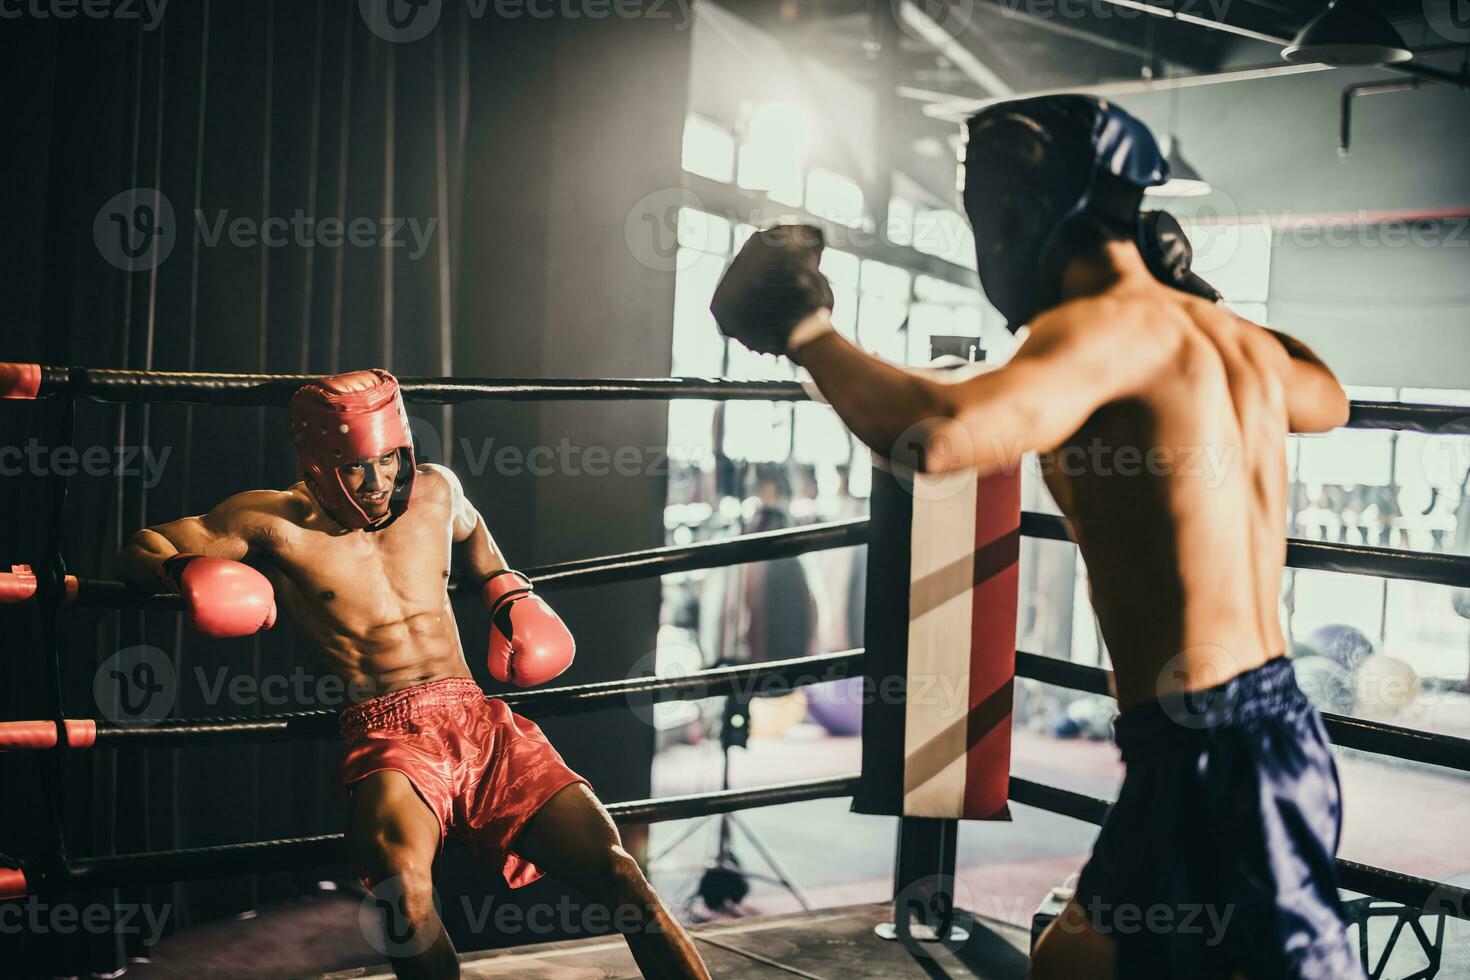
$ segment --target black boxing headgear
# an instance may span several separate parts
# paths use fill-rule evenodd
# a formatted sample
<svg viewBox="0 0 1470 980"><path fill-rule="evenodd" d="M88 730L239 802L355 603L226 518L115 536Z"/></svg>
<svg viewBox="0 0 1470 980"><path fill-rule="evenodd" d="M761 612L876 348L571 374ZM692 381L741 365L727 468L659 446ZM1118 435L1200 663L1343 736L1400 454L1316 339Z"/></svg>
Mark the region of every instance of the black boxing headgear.
<svg viewBox="0 0 1470 980"><path fill-rule="evenodd" d="M970 117L963 202L975 235L979 276L988 300L1003 314L1012 333L1042 310L1059 303L1062 271L1080 242L1110 237L1134 237L1138 232L1139 207L1144 188L1163 184L1169 177L1168 165L1148 127L1117 106L1093 96L1052 95L995 104Z"/></svg>

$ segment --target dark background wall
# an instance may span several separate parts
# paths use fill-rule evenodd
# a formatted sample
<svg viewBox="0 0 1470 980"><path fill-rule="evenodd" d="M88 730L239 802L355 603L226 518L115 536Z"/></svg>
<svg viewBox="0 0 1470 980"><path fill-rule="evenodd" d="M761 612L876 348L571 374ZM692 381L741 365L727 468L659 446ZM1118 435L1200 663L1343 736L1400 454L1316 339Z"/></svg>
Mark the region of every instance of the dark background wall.
<svg viewBox="0 0 1470 980"><path fill-rule="evenodd" d="M448 3L422 38L391 44L367 27L356 4L173 2L159 23L94 18L7 20L0 40L7 105L0 159L6 233L0 236L0 360L137 369L322 373L380 364L402 375L589 377L668 374L673 276L639 264L623 239L624 217L644 194L677 184L689 37L671 19L627 18L501 22L470 17L471 6ZM55 849L53 798L62 801L67 852L78 857L338 831L345 807L333 788L337 745L325 743L70 754L60 788L49 785L52 759L21 755L0 757L0 851L30 858ZM662 543L662 472L589 476L583 466L469 465L499 447L556 447L564 436L577 451L661 445L664 417L658 406L480 404L453 410L410 406L423 456L455 464L512 563L523 566ZM62 550L74 573L109 577L111 554L135 527L202 510L235 490L292 483L295 467L279 409L80 404L74 442L81 447L144 446L167 457L153 486L110 464L72 479L62 525ZM69 610L59 620L62 698L68 716L97 716L91 688L98 665L120 648L145 643L166 652L178 673L176 715L270 713L293 705L218 703L196 679L316 671L285 626L257 639L207 642L187 634L170 614ZM659 587L652 582L562 595L556 604L582 642L569 683L624 677L654 645ZM631 715L613 712L547 723L552 740L608 801L647 796L653 734ZM407 219L430 231L423 250L405 233L403 247L209 243L217 221L293 215ZM172 249L150 268L127 272L109 263L93 234L94 219L112 196L135 187L159 189L175 213ZM0 717L49 718L54 710L39 621L26 609L0 609ZM149 900L174 904L174 926L247 910L323 876L312 871L153 888ZM45 465L0 480L8 521L0 535L0 561L36 560L49 544L59 482ZM0 405L0 445L65 444L60 402ZM52 973L116 969L123 951L111 941L73 937L60 948L30 945L28 965ZM470 665L483 675L484 615L472 600L455 604ZM493 879L449 860L444 888L494 888Z"/></svg>

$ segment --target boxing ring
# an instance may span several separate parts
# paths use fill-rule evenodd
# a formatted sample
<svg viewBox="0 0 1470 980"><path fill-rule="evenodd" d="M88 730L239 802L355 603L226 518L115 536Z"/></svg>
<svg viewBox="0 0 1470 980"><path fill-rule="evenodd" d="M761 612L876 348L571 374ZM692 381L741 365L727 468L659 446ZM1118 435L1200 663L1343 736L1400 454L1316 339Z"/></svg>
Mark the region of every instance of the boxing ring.
<svg viewBox="0 0 1470 980"><path fill-rule="evenodd" d="M42 621L46 667L56 695L48 717L0 721L0 750L46 752L59 773L71 752L337 738L337 710L327 709L232 717L167 718L145 728L95 718L69 718L63 714L55 620L71 606L171 611L184 608L179 595L147 595L117 582L72 575L60 550L68 478L63 474L49 526L51 548L0 576L0 602L28 604ZM0 902L55 892L346 864L343 834L290 837L166 851L69 856L58 827L56 848L21 859L0 857ZM0 396L48 400L58 405L65 432L72 433L77 401L278 407L311 375L147 372L0 363ZM546 688L503 695L509 706L533 719L625 706L735 694L758 684L762 693L781 694L806 684L862 676L864 650L846 650L802 658L704 670L677 677L648 677ZM540 593L595 586L854 546L869 541L869 520L857 519L582 559L525 569ZM527 380L402 378L405 400L446 406L476 401L592 401L681 399L799 401L809 396L799 383L690 379L603 379ZM1470 557L1288 538L1287 567L1470 588ZM1433 977L1446 915L1470 920L1470 890L1339 858L1339 885L1406 908L1399 916L1427 945ZM607 803L607 810L621 823L670 821L787 803L853 796L862 774L690 795ZM956 921L975 922L946 904L896 901L891 911L862 907L835 918L832 910L779 917L788 935L848 930L847 943L860 951L867 942L875 965L896 946L871 937L872 922L890 912L903 945L949 934ZM1329 737L1337 746L1470 773L1470 740L1342 715L1324 714ZM953 880L957 821L903 817L900 822L893 892L902 897L917 881ZM1354 401L1347 427L1470 436L1470 417L1464 407ZM1070 690L1108 696L1108 671L1018 649L1015 675ZM1097 825L1111 806L1107 800L1012 776L1009 800ZM1058 515L1022 512L1021 536L1069 542L1069 525ZM812 975L751 953L751 975ZM1425 907L1438 921L1440 940L1427 936L1418 924ZM1004 927L975 928L976 942L993 943ZM694 933L716 948L724 925ZM1008 951L1024 943L1024 931L1010 927ZM511 953L498 951L485 962L502 961ZM451 578L450 593L470 587Z"/></svg>

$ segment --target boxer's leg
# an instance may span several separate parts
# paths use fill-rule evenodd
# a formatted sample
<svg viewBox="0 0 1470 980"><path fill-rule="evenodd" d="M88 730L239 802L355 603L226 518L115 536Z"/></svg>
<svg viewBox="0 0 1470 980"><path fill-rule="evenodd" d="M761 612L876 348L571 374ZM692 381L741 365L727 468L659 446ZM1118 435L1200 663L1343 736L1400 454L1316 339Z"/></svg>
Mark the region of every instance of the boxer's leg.
<svg viewBox="0 0 1470 980"><path fill-rule="evenodd" d="M624 936L639 967L647 978L709 977L690 937L663 905L632 856L623 847L617 828L588 786L578 782L560 790L530 818L512 846L523 857L609 909L613 924Z"/></svg>
<svg viewBox="0 0 1470 980"><path fill-rule="evenodd" d="M358 867L374 889L374 900L382 902L390 944L413 952L389 957L399 978L454 978L460 975L457 955L433 903L432 866L442 838L438 820L404 774L395 770L383 770L369 775L353 785L348 842Z"/></svg>

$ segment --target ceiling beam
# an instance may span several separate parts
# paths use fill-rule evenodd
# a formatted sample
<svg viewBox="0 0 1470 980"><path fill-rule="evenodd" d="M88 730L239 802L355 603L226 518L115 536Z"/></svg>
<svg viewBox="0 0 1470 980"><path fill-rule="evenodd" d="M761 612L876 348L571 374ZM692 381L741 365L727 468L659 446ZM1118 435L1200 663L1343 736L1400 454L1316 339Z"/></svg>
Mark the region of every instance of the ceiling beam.
<svg viewBox="0 0 1470 980"><path fill-rule="evenodd" d="M929 44L985 91L996 96L1008 96L1013 94L1013 88L931 17L910 0L901 0L894 9L897 19L905 31Z"/></svg>
<svg viewBox="0 0 1470 980"><path fill-rule="evenodd" d="M1131 79L1080 86L1068 86L1015 94L1016 98L1073 93L1114 96L1218 84L1330 70L1332 66L1321 64L1281 64L1250 67L1203 74L1145 79ZM1005 100L1000 98L981 98L929 103L923 107L924 115L959 123L986 106Z"/></svg>
<svg viewBox="0 0 1470 980"><path fill-rule="evenodd" d="M1144 65L1152 58L1182 65L1198 70L1213 66L1212 62L1184 55L1188 51L1199 51L1199 46L1155 43L1152 53L1147 47L1119 38L1116 31L1108 30L1100 20L1089 21L1090 27L1079 27L1061 23L1057 19L1033 13L1016 0L984 0L975 7L989 16L1023 23L1029 27L1092 45L1112 52L1136 58Z"/></svg>

